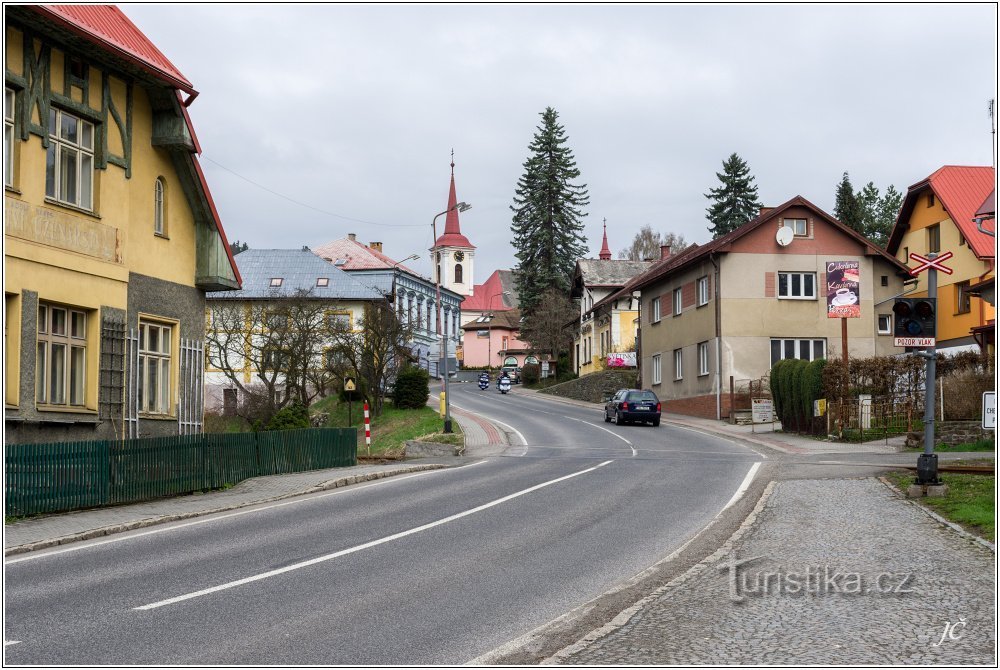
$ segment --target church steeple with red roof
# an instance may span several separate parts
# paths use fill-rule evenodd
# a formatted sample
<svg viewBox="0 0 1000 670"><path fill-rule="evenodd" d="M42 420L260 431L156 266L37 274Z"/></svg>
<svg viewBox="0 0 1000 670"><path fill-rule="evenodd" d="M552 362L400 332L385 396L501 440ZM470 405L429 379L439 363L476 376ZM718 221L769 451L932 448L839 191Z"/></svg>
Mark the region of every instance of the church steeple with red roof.
<svg viewBox="0 0 1000 670"><path fill-rule="evenodd" d="M473 262L476 248L461 232L457 197L454 172L454 152L452 149L451 175L446 220L444 233L436 240L431 252L437 266L435 272L439 274L441 285L460 294L471 296L474 290Z"/></svg>
<svg viewBox="0 0 1000 670"><path fill-rule="evenodd" d="M603 243L602 248L599 254L599 258L602 260L610 260L612 257L612 255L608 245L606 225L606 219L604 219L604 226Z"/></svg>

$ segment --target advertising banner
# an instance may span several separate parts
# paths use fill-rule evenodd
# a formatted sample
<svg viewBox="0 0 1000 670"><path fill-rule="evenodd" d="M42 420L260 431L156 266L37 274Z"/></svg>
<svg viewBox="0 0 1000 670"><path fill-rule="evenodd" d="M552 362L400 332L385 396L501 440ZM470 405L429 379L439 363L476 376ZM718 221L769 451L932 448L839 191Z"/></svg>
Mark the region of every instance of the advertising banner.
<svg viewBox="0 0 1000 670"><path fill-rule="evenodd" d="M826 279L827 291L828 318L860 318L860 261L829 261L827 265Z"/></svg>
<svg viewBox="0 0 1000 670"><path fill-rule="evenodd" d="M612 353L607 355L606 360L606 367L610 368L631 367L636 367L636 352L619 352L617 353Z"/></svg>

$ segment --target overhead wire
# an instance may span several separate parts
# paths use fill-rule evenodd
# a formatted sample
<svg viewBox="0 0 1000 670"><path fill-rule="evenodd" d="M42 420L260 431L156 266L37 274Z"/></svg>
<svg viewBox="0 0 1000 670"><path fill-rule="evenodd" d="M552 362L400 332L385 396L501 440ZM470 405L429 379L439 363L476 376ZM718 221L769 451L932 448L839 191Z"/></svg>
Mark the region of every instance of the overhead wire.
<svg viewBox="0 0 1000 670"><path fill-rule="evenodd" d="M370 221L347 216L328 211L300 201L283 194L246 177L209 157L202 155L201 158L211 163L241 179L267 192L301 206L326 215L349 221L384 227L418 227L425 226L425 224L395 224Z"/></svg>

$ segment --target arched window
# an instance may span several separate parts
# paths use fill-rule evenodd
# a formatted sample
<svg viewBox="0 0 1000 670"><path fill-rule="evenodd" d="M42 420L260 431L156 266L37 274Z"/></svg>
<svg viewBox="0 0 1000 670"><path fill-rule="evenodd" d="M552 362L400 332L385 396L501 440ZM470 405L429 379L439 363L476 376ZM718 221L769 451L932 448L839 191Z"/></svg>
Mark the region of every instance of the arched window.
<svg viewBox="0 0 1000 670"><path fill-rule="evenodd" d="M165 235L164 197L164 181L161 176L155 180L154 191L154 233L158 235Z"/></svg>
<svg viewBox="0 0 1000 670"><path fill-rule="evenodd" d="M463 283L463 268L461 264L456 264L455 269L455 278L454 283Z"/></svg>

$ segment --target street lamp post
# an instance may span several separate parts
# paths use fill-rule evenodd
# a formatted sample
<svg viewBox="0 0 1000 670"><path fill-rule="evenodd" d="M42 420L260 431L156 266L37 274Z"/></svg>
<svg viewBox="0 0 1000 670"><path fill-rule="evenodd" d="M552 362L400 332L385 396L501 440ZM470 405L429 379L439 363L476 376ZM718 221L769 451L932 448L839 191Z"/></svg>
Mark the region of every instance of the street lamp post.
<svg viewBox="0 0 1000 670"><path fill-rule="evenodd" d="M440 358L443 362L444 370L445 417L444 422L444 434L452 433L452 423L450 415L449 388L446 339L442 336L441 316L442 312L440 286L441 263L440 252L432 253L432 260L434 264L436 292L436 329L440 342L441 349ZM432 252L437 250L436 219L456 209L460 212L465 212L472 206L464 202L459 202L444 211L437 214L432 220L432 233L434 241Z"/></svg>

